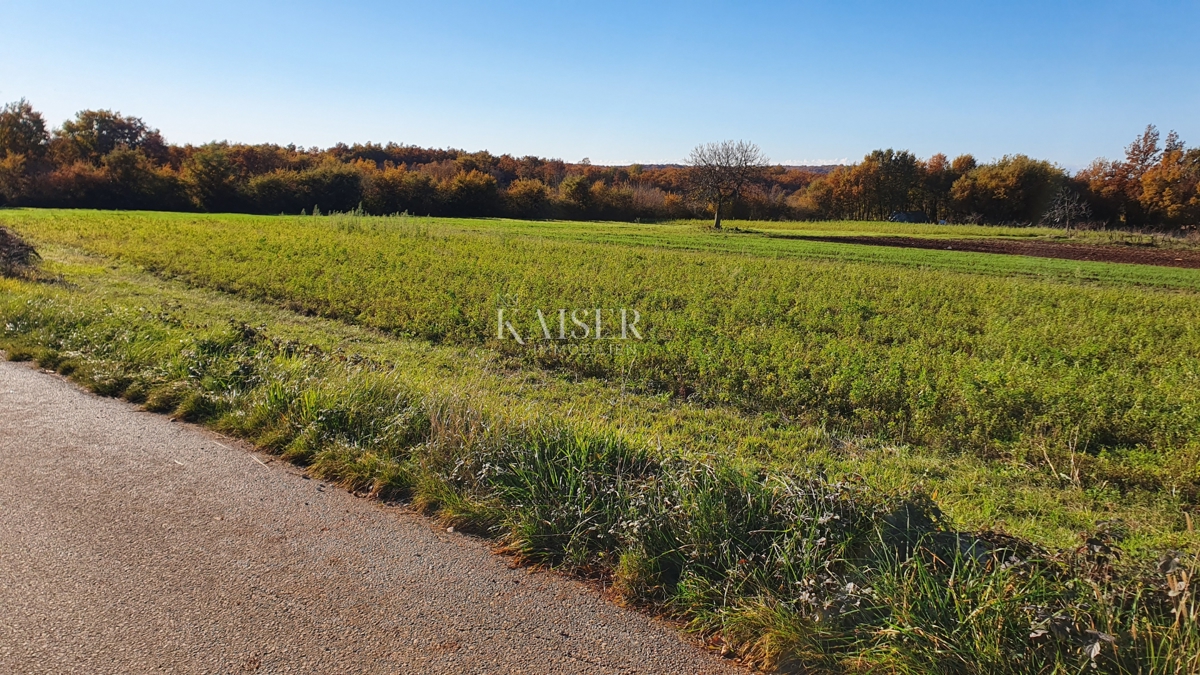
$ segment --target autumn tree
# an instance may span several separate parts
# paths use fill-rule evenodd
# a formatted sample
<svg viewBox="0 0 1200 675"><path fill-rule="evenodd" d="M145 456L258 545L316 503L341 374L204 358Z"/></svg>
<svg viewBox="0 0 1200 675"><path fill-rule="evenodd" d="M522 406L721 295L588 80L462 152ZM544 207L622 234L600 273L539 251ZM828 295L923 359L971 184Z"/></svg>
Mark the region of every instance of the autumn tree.
<svg viewBox="0 0 1200 675"><path fill-rule="evenodd" d="M31 104L23 98L0 108L0 159L7 155L22 155L29 159L36 159L44 155L49 138L43 116L32 108Z"/></svg>
<svg viewBox="0 0 1200 675"><path fill-rule="evenodd" d="M496 178L475 168L467 172L458 174L451 180L441 186L441 195L443 204L449 215L464 216L487 216L496 213L501 203Z"/></svg>
<svg viewBox="0 0 1200 675"><path fill-rule="evenodd" d="M1153 125L1148 125L1141 135L1126 147L1126 160L1118 166L1118 179L1125 201L1123 210L1126 223L1139 226L1147 225L1150 219L1142 203L1143 189L1142 178L1161 158L1160 135L1158 129Z"/></svg>
<svg viewBox="0 0 1200 675"><path fill-rule="evenodd" d="M970 222L976 220L993 224L1037 222L1049 206L1058 190L1066 180L1064 172L1053 164L1018 154L1004 157L994 162L975 167L953 183L951 194L956 209Z"/></svg>
<svg viewBox="0 0 1200 675"><path fill-rule="evenodd" d="M150 158L158 160L165 154L166 146L158 130L150 128L142 119L107 110L85 110L78 113L75 119L66 121L56 133L56 141L63 156L59 160L72 161L80 159L96 164L106 155L119 148L140 150Z"/></svg>
<svg viewBox="0 0 1200 675"><path fill-rule="evenodd" d="M510 184L505 194L508 208L510 212L519 217L536 217L549 199L549 192L545 184L536 178L530 179L518 179Z"/></svg>
<svg viewBox="0 0 1200 675"><path fill-rule="evenodd" d="M942 219L950 187L955 179L949 160L943 153L936 153L927 160L918 161L918 182L912 193L913 202L931 221L936 222Z"/></svg>
<svg viewBox="0 0 1200 675"><path fill-rule="evenodd" d="M729 141L699 145L692 151L687 161L689 167L688 184L695 197L714 206L714 228L720 228L722 207L736 200L752 183L767 165L767 159L756 144L745 141Z"/></svg>
<svg viewBox="0 0 1200 675"><path fill-rule="evenodd" d="M1126 164L1131 174L1138 177L1145 173L1149 168L1157 162L1161 154L1161 150L1159 145L1160 133L1154 125L1148 125L1141 135L1126 147Z"/></svg>
<svg viewBox="0 0 1200 675"><path fill-rule="evenodd" d="M563 198L572 204L576 206L582 211L586 211L590 205L591 199L591 184L585 176L575 174L568 176L559 184L559 191Z"/></svg>
<svg viewBox="0 0 1200 675"><path fill-rule="evenodd" d="M389 167L381 171L369 172L364 183L364 206L373 214L393 214L405 212L417 215L427 215L436 211L437 187L431 175L417 171L408 171L403 164L397 167Z"/></svg>
<svg viewBox="0 0 1200 675"><path fill-rule="evenodd" d="M978 165L976 158L970 154L964 154L956 157L951 164L951 169L956 175L961 176L966 174L975 169Z"/></svg>
<svg viewBox="0 0 1200 675"><path fill-rule="evenodd" d="M1129 227L1188 227L1200 222L1200 150L1187 148L1175 132L1169 132L1163 144L1157 127L1150 125L1126 148L1124 161L1099 159L1075 177L1086 188L1089 200L1095 207L1099 219Z"/></svg>
<svg viewBox="0 0 1200 675"><path fill-rule="evenodd" d="M876 150L867 155L859 166L862 176L862 186L871 216L881 219L886 219L898 212L906 211L910 202L910 192L918 186L920 172L917 158L910 151L896 151L890 148L886 150Z"/></svg>
<svg viewBox="0 0 1200 675"><path fill-rule="evenodd" d="M190 195L198 207L209 212L231 211L237 208L239 201L239 173L237 167L231 159L227 145L214 143L199 148L190 156L183 166L182 175Z"/></svg>
<svg viewBox="0 0 1200 675"><path fill-rule="evenodd" d="M1156 163L1148 167L1140 176L1139 204L1150 221L1157 225L1172 227L1197 224L1200 220L1200 150L1194 148L1189 151L1173 130L1168 136Z"/></svg>
<svg viewBox="0 0 1200 675"><path fill-rule="evenodd" d="M43 118L24 98L0 107L0 205L17 203L23 196L29 184L29 170L32 163L45 155L47 142L49 138Z"/></svg>
<svg viewBox="0 0 1200 675"><path fill-rule="evenodd" d="M189 204L184 184L176 173L156 165L139 150L120 147L103 157L101 166L103 182L101 194L96 196L105 201L100 205L113 208L171 210L187 208Z"/></svg>
<svg viewBox="0 0 1200 675"><path fill-rule="evenodd" d="M28 183L26 172L26 155L10 153L0 157L0 206L15 204L24 196Z"/></svg>

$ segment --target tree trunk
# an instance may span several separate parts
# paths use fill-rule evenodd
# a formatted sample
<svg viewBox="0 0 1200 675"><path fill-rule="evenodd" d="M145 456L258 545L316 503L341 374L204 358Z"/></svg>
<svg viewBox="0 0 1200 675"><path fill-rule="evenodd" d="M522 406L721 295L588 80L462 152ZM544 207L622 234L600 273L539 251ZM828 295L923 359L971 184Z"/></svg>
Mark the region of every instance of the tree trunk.
<svg viewBox="0 0 1200 675"><path fill-rule="evenodd" d="M714 221L713 225L714 229L721 229L721 208L722 204L721 200L717 200L715 206L715 210Z"/></svg>

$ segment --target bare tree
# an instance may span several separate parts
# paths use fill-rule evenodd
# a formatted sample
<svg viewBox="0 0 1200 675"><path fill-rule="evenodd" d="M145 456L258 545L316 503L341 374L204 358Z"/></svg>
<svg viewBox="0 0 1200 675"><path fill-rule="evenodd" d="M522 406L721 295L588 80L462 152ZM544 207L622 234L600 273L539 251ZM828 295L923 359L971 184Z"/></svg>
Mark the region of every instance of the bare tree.
<svg viewBox="0 0 1200 675"><path fill-rule="evenodd" d="M1070 230L1073 222L1077 223L1091 217L1091 209L1087 202L1081 198L1079 194L1064 186L1058 191L1042 219L1043 223L1064 228Z"/></svg>
<svg viewBox="0 0 1200 675"><path fill-rule="evenodd" d="M687 161L690 166L689 181L691 189L697 197L714 206L714 228L721 228L721 211L723 206L736 200L766 165L768 161L756 144L745 141L724 141L697 146L691 153Z"/></svg>

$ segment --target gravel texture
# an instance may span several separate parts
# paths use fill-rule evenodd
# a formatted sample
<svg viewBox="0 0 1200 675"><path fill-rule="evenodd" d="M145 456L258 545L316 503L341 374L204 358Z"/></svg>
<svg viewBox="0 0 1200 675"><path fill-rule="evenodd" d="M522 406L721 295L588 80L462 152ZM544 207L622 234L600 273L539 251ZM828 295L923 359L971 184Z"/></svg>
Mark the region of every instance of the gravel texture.
<svg viewBox="0 0 1200 675"><path fill-rule="evenodd" d="M411 512L353 496L227 439L116 400L94 397L61 378L21 364L0 361L0 673L730 673L743 671L691 644L662 622L606 603L592 588L551 573L511 568L481 541L444 531Z"/></svg>

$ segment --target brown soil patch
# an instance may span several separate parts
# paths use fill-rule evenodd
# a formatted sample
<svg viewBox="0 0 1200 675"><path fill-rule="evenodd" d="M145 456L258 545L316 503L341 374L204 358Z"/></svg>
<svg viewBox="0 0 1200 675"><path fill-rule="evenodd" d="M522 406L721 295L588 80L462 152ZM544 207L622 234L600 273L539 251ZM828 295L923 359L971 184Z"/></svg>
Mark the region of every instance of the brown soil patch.
<svg viewBox="0 0 1200 675"><path fill-rule="evenodd" d="M792 238L816 241L937 250L948 250L1032 256L1039 257L1200 269L1200 251L1114 245L1109 246L1053 242L1040 240L982 239L937 239L891 236L817 236L797 235Z"/></svg>
<svg viewBox="0 0 1200 675"><path fill-rule="evenodd" d="M28 277L34 266L41 258L34 248L23 240L16 234L0 225L0 276L13 277Z"/></svg>

